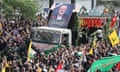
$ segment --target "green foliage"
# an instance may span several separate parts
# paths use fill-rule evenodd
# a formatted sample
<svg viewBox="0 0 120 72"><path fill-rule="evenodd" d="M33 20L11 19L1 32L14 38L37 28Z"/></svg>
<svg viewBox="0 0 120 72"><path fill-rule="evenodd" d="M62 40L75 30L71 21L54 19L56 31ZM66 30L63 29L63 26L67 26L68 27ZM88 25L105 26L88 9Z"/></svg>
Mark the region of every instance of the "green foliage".
<svg viewBox="0 0 120 72"><path fill-rule="evenodd" d="M116 0L115 3L115 5L120 6L120 0Z"/></svg>
<svg viewBox="0 0 120 72"><path fill-rule="evenodd" d="M114 12L114 6L113 2L108 2L110 3L106 3L105 7L109 9L109 14L111 17Z"/></svg>
<svg viewBox="0 0 120 72"><path fill-rule="evenodd" d="M28 19L34 18L36 13L38 12L39 6L37 3L39 3L37 1L25 0L3 0L2 5L3 10L4 8L4 12L6 16L6 17L10 17L15 16L16 11L17 11L20 13L18 14L25 18Z"/></svg>

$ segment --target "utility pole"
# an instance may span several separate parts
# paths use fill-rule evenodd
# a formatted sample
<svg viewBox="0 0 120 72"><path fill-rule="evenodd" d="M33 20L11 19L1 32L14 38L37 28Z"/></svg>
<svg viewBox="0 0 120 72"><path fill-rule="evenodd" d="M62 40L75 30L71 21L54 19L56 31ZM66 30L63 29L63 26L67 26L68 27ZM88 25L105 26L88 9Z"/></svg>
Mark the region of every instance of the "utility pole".
<svg viewBox="0 0 120 72"><path fill-rule="evenodd" d="M98 1L94 0L90 0L92 1L91 4L92 2L91 6L92 8L91 9L95 8L96 6L96 2Z"/></svg>
<svg viewBox="0 0 120 72"><path fill-rule="evenodd" d="M54 1L55 0L49 0L49 8L51 8L52 4L53 6Z"/></svg>
<svg viewBox="0 0 120 72"><path fill-rule="evenodd" d="M76 0L71 0L71 4L73 4L75 8L75 5Z"/></svg>
<svg viewBox="0 0 120 72"><path fill-rule="evenodd" d="M49 10L54 3L54 0L49 0ZM50 10L48 16L48 22L52 13L52 10Z"/></svg>

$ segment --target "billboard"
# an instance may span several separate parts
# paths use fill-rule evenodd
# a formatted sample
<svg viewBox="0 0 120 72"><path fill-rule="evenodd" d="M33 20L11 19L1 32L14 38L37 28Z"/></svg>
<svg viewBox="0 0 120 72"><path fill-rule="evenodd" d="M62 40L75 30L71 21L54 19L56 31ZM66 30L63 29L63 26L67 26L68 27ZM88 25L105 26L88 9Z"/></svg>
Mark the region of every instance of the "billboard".
<svg viewBox="0 0 120 72"><path fill-rule="evenodd" d="M80 19L79 17L80 23L81 28L82 27L86 27L90 28L93 27L102 28L104 19L103 18L93 17L81 17Z"/></svg>
<svg viewBox="0 0 120 72"><path fill-rule="evenodd" d="M53 27L66 28L68 27L68 25L70 18L71 17L74 6L70 4L67 4L60 3L56 4L56 5L51 15L50 19L48 23L48 26Z"/></svg>

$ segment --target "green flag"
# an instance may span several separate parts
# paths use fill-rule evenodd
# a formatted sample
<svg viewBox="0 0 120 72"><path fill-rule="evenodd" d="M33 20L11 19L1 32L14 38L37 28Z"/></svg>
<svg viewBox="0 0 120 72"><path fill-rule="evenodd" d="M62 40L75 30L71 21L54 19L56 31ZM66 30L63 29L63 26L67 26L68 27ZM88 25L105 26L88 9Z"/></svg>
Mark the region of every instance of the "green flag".
<svg viewBox="0 0 120 72"><path fill-rule="evenodd" d="M113 65L114 67L116 63L117 64L120 60L120 55L117 56L105 57L99 60L97 60L94 62L93 63L88 71L89 72L96 72L96 70L100 70L102 72L108 72L111 68L112 70Z"/></svg>

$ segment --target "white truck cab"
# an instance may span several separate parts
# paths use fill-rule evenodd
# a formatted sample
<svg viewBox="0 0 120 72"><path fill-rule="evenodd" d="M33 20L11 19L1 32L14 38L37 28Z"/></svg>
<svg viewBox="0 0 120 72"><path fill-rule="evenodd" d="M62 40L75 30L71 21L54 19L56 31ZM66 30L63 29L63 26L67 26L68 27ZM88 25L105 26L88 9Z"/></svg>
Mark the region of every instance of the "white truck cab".
<svg viewBox="0 0 120 72"><path fill-rule="evenodd" d="M32 30L32 42L35 48L40 49L42 51L49 50L56 46L57 45L64 45L62 44L69 46L70 47L72 43L71 44L72 40L71 42L72 36L71 38L72 34L71 36L71 30L69 29L57 28L51 27L47 27L43 26L41 27L33 27Z"/></svg>

